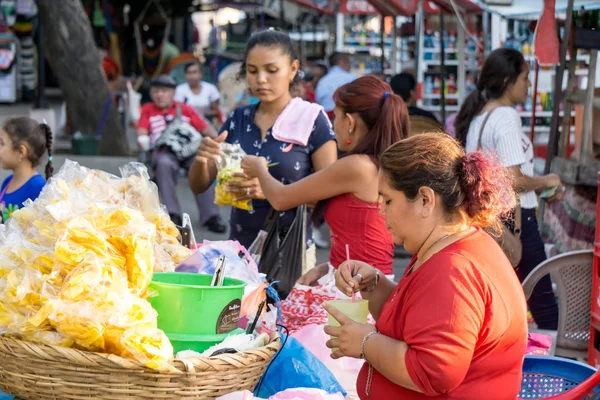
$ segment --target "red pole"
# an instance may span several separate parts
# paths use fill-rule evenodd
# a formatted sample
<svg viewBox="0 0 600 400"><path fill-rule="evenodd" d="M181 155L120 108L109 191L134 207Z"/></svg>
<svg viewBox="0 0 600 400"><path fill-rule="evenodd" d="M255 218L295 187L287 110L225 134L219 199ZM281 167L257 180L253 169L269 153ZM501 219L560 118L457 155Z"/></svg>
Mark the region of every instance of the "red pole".
<svg viewBox="0 0 600 400"><path fill-rule="evenodd" d="M536 115L536 106L538 91L538 81L539 69L539 65L536 58L535 63L535 71L534 86L534 90L532 98L532 116L530 124L530 139L533 146L534 138L535 119Z"/></svg>

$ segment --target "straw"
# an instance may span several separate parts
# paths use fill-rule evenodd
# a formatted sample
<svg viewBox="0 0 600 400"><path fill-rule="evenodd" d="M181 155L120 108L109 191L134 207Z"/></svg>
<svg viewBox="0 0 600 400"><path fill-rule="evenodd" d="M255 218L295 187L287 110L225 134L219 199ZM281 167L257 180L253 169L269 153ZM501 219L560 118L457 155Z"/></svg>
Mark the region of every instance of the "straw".
<svg viewBox="0 0 600 400"><path fill-rule="evenodd" d="M350 259L349 246L350 245L346 244L346 249L347 263L348 269L351 276L352 271L350 263ZM356 298L356 294L353 290L352 292L352 301L354 302Z"/></svg>

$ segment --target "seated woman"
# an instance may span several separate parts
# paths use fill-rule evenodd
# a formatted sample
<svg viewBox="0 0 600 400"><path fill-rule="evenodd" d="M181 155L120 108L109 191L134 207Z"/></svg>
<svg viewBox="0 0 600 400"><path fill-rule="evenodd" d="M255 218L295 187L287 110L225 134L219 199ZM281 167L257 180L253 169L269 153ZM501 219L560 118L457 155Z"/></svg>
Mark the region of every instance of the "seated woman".
<svg viewBox="0 0 600 400"><path fill-rule="evenodd" d="M258 177L264 195L275 209L286 210L305 204L330 199L327 203L322 204L325 209L324 217L331 229L331 241L330 262L336 269L346 258L345 246L348 245L354 259L370 262L387 276L393 274L392 265L394 244L379 210L377 179L380 156L385 149L407 135L409 131L409 121L407 109L400 97L392 93L388 84L373 76L365 76L339 88L333 96L336 104L334 129L340 150L346 155L328 167L291 184L285 185L271 175L265 157L246 156L241 164L247 176ZM328 264L322 264L302 278L300 283L310 285L328 272ZM317 212L312 216L318 219L321 215Z"/></svg>
<svg viewBox="0 0 600 400"><path fill-rule="evenodd" d="M367 360L356 381L360 399L475 399L498 400L515 399L520 390L522 365L527 339L526 302L519 281L509 261L495 240L481 229L487 226L500 227L500 216L515 206L515 198L510 179L502 167L478 152L467 155L458 143L446 134L427 133L398 142L382 155L378 189L382 199L382 212L397 244L416 254L398 285L379 275L376 269L363 262L351 261L350 269L344 264L336 273L337 287L347 294L360 290L377 322L375 326L353 322L334 308L324 307L341 323L341 327L326 327L325 331L334 338L326 346L337 349L332 358L348 356Z"/></svg>

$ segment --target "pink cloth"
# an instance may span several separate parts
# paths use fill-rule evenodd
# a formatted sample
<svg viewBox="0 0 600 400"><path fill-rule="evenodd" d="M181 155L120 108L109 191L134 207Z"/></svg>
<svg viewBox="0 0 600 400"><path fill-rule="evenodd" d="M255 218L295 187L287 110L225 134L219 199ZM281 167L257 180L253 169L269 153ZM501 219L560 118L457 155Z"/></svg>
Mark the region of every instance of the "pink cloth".
<svg viewBox="0 0 600 400"><path fill-rule="evenodd" d="M297 145L306 146L314 127L316 120L320 113L324 113L323 107L317 104L311 103L298 98L293 98L289 103L277 119L273 127L272 132L273 137L278 140L284 142Z"/></svg>

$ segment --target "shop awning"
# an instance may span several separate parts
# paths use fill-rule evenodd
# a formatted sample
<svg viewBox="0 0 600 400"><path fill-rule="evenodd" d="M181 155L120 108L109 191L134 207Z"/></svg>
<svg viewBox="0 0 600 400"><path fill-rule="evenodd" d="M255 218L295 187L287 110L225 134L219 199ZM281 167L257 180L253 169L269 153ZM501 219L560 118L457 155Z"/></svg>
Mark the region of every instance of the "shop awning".
<svg viewBox="0 0 600 400"><path fill-rule="evenodd" d="M543 0L513 0L513 4L509 6L489 5L480 0L473 0L484 10L496 14L508 19L517 19L534 20L540 17L544 4ZM597 0L574 0L574 10L579 10L582 6L587 10L596 9L600 9L600 2ZM558 18L564 19L568 4L568 0L556 0L556 13Z"/></svg>
<svg viewBox="0 0 600 400"><path fill-rule="evenodd" d="M369 0L341 0L340 5L339 12L346 15L370 15L379 14L379 11L373 6Z"/></svg>
<svg viewBox="0 0 600 400"><path fill-rule="evenodd" d="M377 8L379 12L385 15L400 16L412 16L418 11L418 0L370 0L371 3ZM438 14L440 8L448 13L455 13L450 0L424 0L424 10L426 14ZM480 6L469 0L453 0L460 12L465 13L480 13L482 10Z"/></svg>
<svg viewBox="0 0 600 400"><path fill-rule="evenodd" d="M307 7L329 15L333 15L334 11L333 6L333 2L329 0L289 0L299 5Z"/></svg>
<svg viewBox="0 0 600 400"><path fill-rule="evenodd" d="M386 16L411 16L415 14L416 10L416 0L369 0L372 5L382 14Z"/></svg>
<svg viewBox="0 0 600 400"><path fill-rule="evenodd" d="M453 1L457 8L459 12L464 13L481 13L482 9L480 6L469 0L453 0ZM452 0L430 0L444 10L451 13L454 13L454 9L452 5Z"/></svg>

